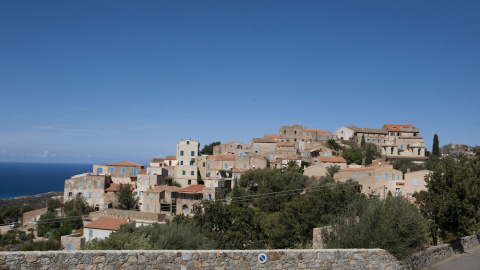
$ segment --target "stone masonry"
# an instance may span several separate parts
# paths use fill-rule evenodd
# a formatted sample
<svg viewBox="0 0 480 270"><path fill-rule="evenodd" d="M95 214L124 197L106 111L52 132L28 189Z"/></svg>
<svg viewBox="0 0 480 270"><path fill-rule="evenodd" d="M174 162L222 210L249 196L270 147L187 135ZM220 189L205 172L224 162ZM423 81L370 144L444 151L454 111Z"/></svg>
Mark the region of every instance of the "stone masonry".
<svg viewBox="0 0 480 270"><path fill-rule="evenodd" d="M142 251L87 251L11 252L0 252L0 269L107 269L111 270L126 269L207 269L218 270L241 269L359 269L375 269L392 270L401 269L399 262L386 251L379 249L336 249L312 250L220 250L188 251L182 250L174 251L170 250ZM266 258L264 263L259 263L259 256L264 253Z"/></svg>

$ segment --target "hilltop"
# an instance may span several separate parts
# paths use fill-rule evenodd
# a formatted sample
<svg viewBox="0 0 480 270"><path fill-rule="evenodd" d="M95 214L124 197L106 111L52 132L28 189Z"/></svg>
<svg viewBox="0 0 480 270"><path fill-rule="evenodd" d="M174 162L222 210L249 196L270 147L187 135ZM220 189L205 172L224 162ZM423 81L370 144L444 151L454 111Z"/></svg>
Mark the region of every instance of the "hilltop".
<svg viewBox="0 0 480 270"><path fill-rule="evenodd" d="M440 153L441 153L443 157L447 155L453 157L458 157L462 152L465 156L469 157L473 157L474 156L477 149L479 149L479 146L477 146L473 147L462 144L457 144L455 145L451 143L449 144L444 146L440 148Z"/></svg>

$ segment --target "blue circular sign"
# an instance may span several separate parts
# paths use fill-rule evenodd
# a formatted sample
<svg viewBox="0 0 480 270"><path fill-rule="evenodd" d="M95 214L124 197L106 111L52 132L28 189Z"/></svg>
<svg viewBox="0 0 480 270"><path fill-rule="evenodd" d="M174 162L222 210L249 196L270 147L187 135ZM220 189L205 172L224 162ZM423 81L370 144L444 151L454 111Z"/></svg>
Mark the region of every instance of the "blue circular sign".
<svg viewBox="0 0 480 270"><path fill-rule="evenodd" d="M261 263L265 263L267 261L267 257L265 253L260 253L258 257L258 261Z"/></svg>

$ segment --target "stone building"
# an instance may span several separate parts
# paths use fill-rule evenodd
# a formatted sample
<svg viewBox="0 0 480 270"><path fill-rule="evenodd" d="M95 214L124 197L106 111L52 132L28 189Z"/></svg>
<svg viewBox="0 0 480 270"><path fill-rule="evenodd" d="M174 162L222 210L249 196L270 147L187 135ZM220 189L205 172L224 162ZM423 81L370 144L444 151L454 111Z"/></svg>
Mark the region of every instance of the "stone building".
<svg viewBox="0 0 480 270"><path fill-rule="evenodd" d="M256 154L261 155L270 160L274 160L277 153L277 141L274 139L257 138L253 138L251 144L252 148L255 152Z"/></svg>
<svg viewBox="0 0 480 270"><path fill-rule="evenodd" d="M337 166L341 169L347 168L347 164L346 160L342 157L338 156L335 156L327 157L320 156L314 159L314 165L317 165L325 167L333 166Z"/></svg>
<svg viewBox="0 0 480 270"><path fill-rule="evenodd" d="M389 191L394 195L401 196L403 193L404 182L402 172L394 169L392 165L372 165L367 167L355 168L346 168L337 172L334 177L338 181L345 182L350 179L352 179L362 185L362 194L378 196L383 199Z"/></svg>
<svg viewBox="0 0 480 270"><path fill-rule="evenodd" d="M422 170L418 171L408 172L404 174L404 183L405 181L404 190L404 196L410 198L412 197L415 192L426 191L427 191L426 182L425 180L426 176L432 173L432 171L428 170Z"/></svg>
<svg viewBox="0 0 480 270"><path fill-rule="evenodd" d="M294 125L280 127L279 132L282 138L282 142L292 142L295 144L295 148L302 150L298 142L314 141L316 142L325 141L332 138L332 134L327 131L319 129L312 129L304 127L300 124L292 124Z"/></svg>
<svg viewBox="0 0 480 270"><path fill-rule="evenodd" d="M98 211L106 208L108 203L105 199L105 188L110 186L111 178L107 175L100 175L89 173L82 174L73 176L69 179L65 180L64 191L64 202L65 202L74 198L78 195L84 198L88 204L93 207Z"/></svg>
<svg viewBox="0 0 480 270"><path fill-rule="evenodd" d="M133 162L127 161L123 161L121 162L113 163L107 165L107 172L110 176L115 177L136 177L138 173L139 170L144 169L144 166Z"/></svg>
<svg viewBox="0 0 480 270"><path fill-rule="evenodd" d="M179 190L178 193L176 212L177 215L182 214L188 215L192 215L192 211L194 206L200 203L204 198L203 192L202 192L206 185L192 185L187 187L186 187Z"/></svg>
<svg viewBox="0 0 480 270"><path fill-rule="evenodd" d="M159 185L161 186L156 186L151 189L147 190L143 193L143 206L142 211L146 212L176 214L176 200L178 197L178 193L181 188L175 186Z"/></svg>
<svg viewBox="0 0 480 270"><path fill-rule="evenodd" d="M182 140L177 143L177 164L175 167L174 179L183 187L194 185L198 184L199 178L198 169L196 163L199 151L199 143L195 141L191 140Z"/></svg>
<svg viewBox="0 0 480 270"><path fill-rule="evenodd" d="M239 142L234 141L230 142L214 146L213 149L213 155L216 155L224 153L235 153L240 150L250 150L251 146L248 144L247 144L240 142Z"/></svg>

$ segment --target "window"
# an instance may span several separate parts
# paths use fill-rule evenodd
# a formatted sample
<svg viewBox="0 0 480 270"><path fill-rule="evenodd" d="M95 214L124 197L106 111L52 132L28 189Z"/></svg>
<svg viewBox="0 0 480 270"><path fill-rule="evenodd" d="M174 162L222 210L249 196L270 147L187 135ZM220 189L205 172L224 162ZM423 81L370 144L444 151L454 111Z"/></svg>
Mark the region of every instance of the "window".
<svg viewBox="0 0 480 270"><path fill-rule="evenodd" d="M403 149L403 145L401 145L400 148Z"/></svg>
<svg viewBox="0 0 480 270"><path fill-rule="evenodd" d="M312 134L311 136L313 140L315 136Z"/></svg>
<svg viewBox="0 0 480 270"><path fill-rule="evenodd" d="M141 178L138 178L138 183L141 183Z"/></svg>
<svg viewBox="0 0 480 270"><path fill-rule="evenodd" d="M191 171L191 175L193 176L194 175L194 171Z"/></svg>
<svg viewBox="0 0 480 270"><path fill-rule="evenodd" d="M318 135L318 138L321 139L321 135Z"/></svg>
<svg viewBox="0 0 480 270"><path fill-rule="evenodd" d="M258 150L259 149L259 145L256 145L256 149Z"/></svg>
<svg viewBox="0 0 480 270"><path fill-rule="evenodd" d="M188 180L188 185L191 185L191 180Z"/></svg>
<svg viewBox="0 0 480 270"><path fill-rule="evenodd" d="M270 155L270 160L273 160L273 155Z"/></svg>
<svg viewBox="0 0 480 270"><path fill-rule="evenodd" d="M379 174L377 174L377 179L380 179L381 177L381 175Z"/></svg>
<svg viewBox="0 0 480 270"><path fill-rule="evenodd" d="M418 186L418 178L413 178L412 186L413 185L414 186Z"/></svg>
<svg viewBox="0 0 480 270"><path fill-rule="evenodd" d="M247 165L245 164L243 164L243 168L246 169Z"/></svg>
<svg viewBox="0 0 480 270"><path fill-rule="evenodd" d="M361 173L360 176L361 179L363 179L363 173Z"/></svg>
<svg viewBox="0 0 480 270"><path fill-rule="evenodd" d="M150 205L148 203L146 206L146 210L150 210Z"/></svg>
<svg viewBox="0 0 480 270"><path fill-rule="evenodd" d="M137 168L133 169L133 176L137 176L137 169L135 169Z"/></svg>
<svg viewBox="0 0 480 270"><path fill-rule="evenodd" d="M72 197L73 195L72 191L71 193L70 191L68 194L68 197Z"/></svg>
<svg viewBox="0 0 480 270"><path fill-rule="evenodd" d="M79 182L78 185L80 187L82 187L83 183L81 182Z"/></svg>
<svg viewBox="0 0 480 270"><path fill-rule="evenodd" d="M291 145L290 149L294 149L293 145L292 147Z"/></svg>
<svg viewBox="0 0 480 270"><path fill-rule="evenodd" d="M249 153L246 153L246 156L249 157Z"/></svg>
<svg viewBox="0 0 480 270"><path fill-rule="evenodd" d="M239 156L242 157L243 155L243 153L239 153Z"/></svg>
<svg viewBox="0 0 480 270"><path fill-rule="evenodd" d="M183 161L180 161L180 165L183 165Z"/></svg>
<svg viewBox="0 0 480 270"><path fill-rule="evenodd" d="M388 180L388 174L385 174L385 178L384 176L385 180Z"/></svg>
<svg viewBox="0 0 480 270"><path fill-rule="evenodd" d="M153 174L152 173L151 169L149 169L148 172L149 175Z"/></svg>
<svg viewBox="0 0 480 270"><path fill-rule="evenodd" d="M180 151L180 156L183 156L184 155L184 151Z"/></svg>
<svg viewBox="0 0 480 270"><path fill-rule="evenodd" d="M228 164L226 162L224 165L225 170L228 170Z"/></svg>
<svg viewBox="0 0 480 270"><path fill-rule="evenodd" d="M97 168L97 174L102 174L103 173L103 169L101 168Z"/></svg>
<svg viewBox="0 0 480 270"><path fill-rule="evenodd" d="M327 139L330 139L330 136L327 136Z"/></svg>
<svg viewBox="0 0 480 270"><path fill-rule="evenodd" d="M325 157L328 157L328 153L325 153Z"/></svg>
<svg viewBox="0 0 480 270"><path fill-rule="evenodd" d="M140 192L140 196L143 196L143 193L145 192L141 191Z"/></svg>
<svg viewBox="0 0 480 270"><path fill-rule="evenodd" d="M90 229L89 232L89 237L93 237L93 230Z"/></svg>
<svg viewBox="0 0 480 270"><path fill-rule="evenodd" d="M356 178L356 173L353 173L353 178Z"/></svg>
<svg viewBox="0 0 480 270"><path fill-rule="evenodd" d="M205 167L205 162L203 162L203 167Z"/></svg>
<svg viewBox="0 0 480 270"><path fill-rule="evenodd" d="M124 168L122 168L122 174L125 174L126 173L126 169Z"/></svg>
<svg viewBox="0 0 480 270"><path fill-rule="evenodd" d="M186 173L186 171L184 169L182 172L182 175L185 175Z"/></svg>
<svg viewBox="0 0 480 270"><path fill-rule="evenodd" d="M274 150L272 149L274 148L272 144L270 147L270 150Z"/></svg>
<svg viewBox="0 0 480 270"><path fill-rule="evenodd" d="M71 244L67 244L66 247L67 252L68 251L72 250L72 248Z"/></svg>
<svg viewBox="0 0 480 270"><path fill-rule="evenodd" d="M149 179L145 179L145 185L149 185Z"/></svg>
<svg viewBox="0 0 480 270"><path fill-rule="evenodd" d="M110 168L110 173L114 173L114 168Z"/></svg>
<svg viewBox="0 0 480 270"><path fill-rule="evenodd" d="M191 151L191 156L195 156L195 151Z"/></svg>
<svg viewBox="0 0 480 270"><path fill-rule="evenodd" d="M99 191L97 194L97 198L101 198L101 193Z"/></svg>
<svg viewBox="0 0 480 270"><path fill-rule="evenodd" d="M190 164L190 165L194 165L194 163L191 159Z"/></svg>
<svg viewBox="0 0 480 270"><path fill-rule="evenodd" d="M395 176L396 175L392 174L392 180L395 180Z"/></svg>
<svg viewBox="0 0 480 270"><path fill-rule="evenodd" d="M91 198L91 192L88 192L88 198Z"/></svg>
<svg viewBox="0 0 480 270"><path fill-rule="evenodd" d="M91 181L88 182L88 187L90 188L92 185Z"/></svg>
<svg viewBox="0 0 480 270"><path fill-rule="evenodd" d="M102 184L100 183L102 182L98 182L97 186L100 188Z"/></svg>
<svg viewBox="0 0 480 270"><path fill-rule="evenodd" d="M150 199L153 199L153 194L150 194Z"/></svg>
<svg viewBox="0 0 480 270"><path fill-rule="evenodd" d="M208 162L207 167L210 168L210 163L209 164Z"/></svg>
<svg viewBox="0 0 480 270"><path fill-rule="evenodd" d="M307 132L307 136L309 136L309 132Z"/></svg>
<svg viewBox="0 0 480 270"><path fill-rule="evenodd" d="M186 141L186 144L189 145L190 141Z"/></svg>

